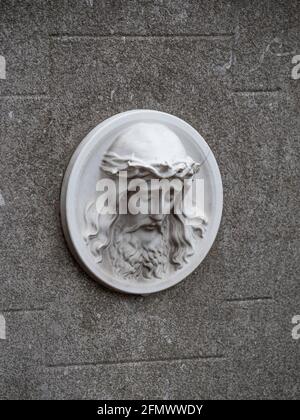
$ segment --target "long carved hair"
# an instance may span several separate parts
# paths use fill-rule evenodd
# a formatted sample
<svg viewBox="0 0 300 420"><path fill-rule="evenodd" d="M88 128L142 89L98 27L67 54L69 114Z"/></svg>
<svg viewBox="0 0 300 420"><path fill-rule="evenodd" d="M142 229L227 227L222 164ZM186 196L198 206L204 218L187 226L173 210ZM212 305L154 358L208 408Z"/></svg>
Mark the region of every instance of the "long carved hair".
<svg viewBox="0 0 300 420"><path fill-rule="evenodd" d="M188 215L183 207L179 213L174 206L173 211L167 216L169 219L169 262L177 269L181 268L187 261L189 257L194 253L193 248L196 237L203 237L206 223L205 216L201 214L196 214L192 216ZM126 158L121 158L114 153L107 153L102 162L101 169L109 176L113 178L121 171L127 170L128 178L143 177L151 175L156 178L177 178L182 180L189 177L191 178L199 169L199 165L191 160L170 164L165 163L161 165L146 165L139 161ZM97 211L96 203L97 197L86 206L84 216L85 222L85 226L83 234L84 239L91 252L99 264L103 259L103 253L113 242L113 233L114 227L121 216L118 213L118 207L116 214L102 214Z"/></svg>

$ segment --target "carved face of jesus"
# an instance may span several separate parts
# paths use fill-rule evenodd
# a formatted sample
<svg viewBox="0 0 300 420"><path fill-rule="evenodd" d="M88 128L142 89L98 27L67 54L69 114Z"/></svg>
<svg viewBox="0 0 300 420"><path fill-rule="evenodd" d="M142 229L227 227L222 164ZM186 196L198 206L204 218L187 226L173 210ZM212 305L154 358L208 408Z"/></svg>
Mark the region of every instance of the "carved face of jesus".
<svg viewBox="0 0 300 420"><path fill-rule="evenodd" d="M146 215L139 213L134 215L129 213L125 215L120 215L118 221L114 227L112 242L109 248L109 254L113 267L122 278L149 279L154 277L159 278L164 274L167 266L169 254L169 220L170 214L164 214L165 209L172 213L174 204L172 193L156 195L160 203L154 203L154 207L161 210L155 214L151 214L151 200L155 200L155 196L149 194L140 196L140 204L142 208L148 207L149 211Z"/></svg>
<svg viewBox="0 0 300 420"><path fill-rule="evenodd" d="M113 212L103 215L101 211L104 201L99 197L87 205L85 212L86 228L84 238L92 253L100 264L108 259L110 264L108 270L113 271L117 278L139 281L145 281L157 278L162 278L165 273L175 271L183 267L193 253L194 234L201 236L203 232L203 219L199 217L191 222L190 217L186 211L180 213L179 199L188 191L185 182L192 179L199 169L201 165L188 156L183 144L178 135L167 126L155 123L147 122L134 124L123 130L116 138L103 157L100 167L103 175L113 182L119 177L120 184L113 190L117 200L112 200L116 205ZM132 181L139 187L150 183L150 188L145 188L147 194L140 191L139 198L140 204L136 205L138 187L134 188L130 185ZM160 193L152 194L154 189ZM141 211L134 211L140 206ZM147 207L147 212L141 209ZM126 178L126 183L121 182Z"/></svg>

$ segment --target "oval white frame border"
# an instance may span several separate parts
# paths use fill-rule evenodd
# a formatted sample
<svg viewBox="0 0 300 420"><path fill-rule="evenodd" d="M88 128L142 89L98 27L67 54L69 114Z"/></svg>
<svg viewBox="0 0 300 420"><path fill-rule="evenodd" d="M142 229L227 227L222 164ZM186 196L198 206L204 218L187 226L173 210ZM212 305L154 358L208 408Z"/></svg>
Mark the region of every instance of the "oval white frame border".
<svg viewBox="0 0 300 420"><path fill-rule="evenodd" d="M105 120L95 127L82 141L78 146L72 156L66 170L61 187L60 208L62 227L68 245L74 257L88 274L98 282L116 291L132 294L143 295L154 293L170 288L183 280L195 270L202 262L211 248L214 242L218 232L222 216L223 204L223 189L221 176L218 165L212 151L201 135L189 124L183 120L173 115L159 111L151 110L138 109L119 113ZM85 246L81 238L76 237L76 229L72 230L72 226L76 223L70 209L72 200L76 191L76 179L80 170L80 164L82 159L87 156L94 141L101 131L110 131L112 124L116 125L121 122L125 117L128 123L130 119L134 122L136 117L142 115L147 119L155 118L161 123L170 121L185 131L198 142L197 143L206 157L206 162L210 167L213 181L215 201L215 215L209 233L209 237L206 237L206 246L202 253L201 258L193 263L189 264L169 279L157 284L144 284L138 287L136 284L124 284L103 271L100 279L95 269L88 264L88 258L83 257L86 253Z"/></svg>

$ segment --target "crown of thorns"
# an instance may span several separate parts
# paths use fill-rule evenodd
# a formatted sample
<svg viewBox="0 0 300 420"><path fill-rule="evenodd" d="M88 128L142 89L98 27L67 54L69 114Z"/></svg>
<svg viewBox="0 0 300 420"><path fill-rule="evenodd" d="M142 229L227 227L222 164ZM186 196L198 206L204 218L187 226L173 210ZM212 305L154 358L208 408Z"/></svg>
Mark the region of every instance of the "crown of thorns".
<svg viewBox="0 0 300 420"><path fill-rule="evenodd" d="M198 172L200 168L200 164L196 162L190 157L186 157L183 161L171 162L163 161L165 162L159 162L147 163L133 156L126 156L122 157L113 152L107 152L104 156L101 165L101 169L105 172L111 175L117 175L122 171L127 171L127 177L130 178L138 176L141 177L149 175L153 175L159 178L168 178L175 177L183 179L191 177Z"/></svg>

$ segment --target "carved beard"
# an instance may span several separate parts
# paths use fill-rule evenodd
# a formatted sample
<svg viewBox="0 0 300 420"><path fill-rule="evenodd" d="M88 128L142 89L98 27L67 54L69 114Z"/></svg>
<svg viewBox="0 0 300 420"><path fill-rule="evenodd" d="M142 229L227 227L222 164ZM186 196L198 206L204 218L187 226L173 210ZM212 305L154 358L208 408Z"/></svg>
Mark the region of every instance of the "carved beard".
<svg viewBox="0 0 300 420"><path fill-rule="evenodd" d="M120 225L116 225L113 229L112 242L108 249L108 254L111 261L112 268L119 277L126 279L140 281L147 279L160 278L166 272L169 256L169 245L168 222L166 219L161 226L161 234L158 231L154 241L147 244L135 233L125 232Z"/></svg>

